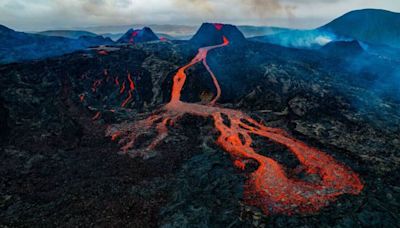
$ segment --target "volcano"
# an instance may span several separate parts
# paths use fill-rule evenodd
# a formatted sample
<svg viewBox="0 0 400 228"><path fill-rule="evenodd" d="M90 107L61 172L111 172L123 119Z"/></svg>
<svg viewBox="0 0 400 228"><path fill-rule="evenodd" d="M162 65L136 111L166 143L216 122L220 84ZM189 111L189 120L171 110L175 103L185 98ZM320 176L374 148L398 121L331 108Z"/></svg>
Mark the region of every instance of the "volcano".
<svg viewBox="0 0 400 228"><path fill-rule="evenodd" d="M195 35L191 38L190 43L191 43L197 46L207 46L216 45L220 44L224 42L224 36L229 40L230 44L240 44L246 42L246 39L243 34L236 26L228 24L210 23L203 23Z"/></svg>
<svg viewBox="0 0 400 228"><path fill-rule="evenodd" d="M139 43L153 41L159 40L159 39L155 33L149 27L145 27L142 29L135 29L137 30L131 29L129 30L116 42L121 43Z"/></svg>

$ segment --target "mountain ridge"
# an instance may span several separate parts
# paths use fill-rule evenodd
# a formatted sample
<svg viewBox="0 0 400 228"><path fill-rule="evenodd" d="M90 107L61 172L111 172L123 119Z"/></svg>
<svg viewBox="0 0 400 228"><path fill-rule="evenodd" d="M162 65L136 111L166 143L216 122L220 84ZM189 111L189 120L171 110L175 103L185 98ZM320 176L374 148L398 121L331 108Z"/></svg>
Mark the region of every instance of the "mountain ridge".
<svg viewBox="0 0 400 228"><path fill-rule="evenodd" d="M37 34L33 34L15 31L3 25L0 25L0 63L9 63L27 60L33 60L57 56L88 48L94 46L113 44L114 43L111 39L100 36L92 37L83 36L78 39L73 39L55 36L48 36Z"/></svg>
<svg viewBox="0 0 400 228"><path fill-rule="evenodd" d="M99 35L96 34L91 32L80 30L45 30L47 31L42 31L35 34L50 36L56 36L68 38L76 39L82 36L90 36L94 37Z"/></svg>
<svg viewBox="0 0 400 228"><path fill-rule="evenodd" d="M317 28L317 30L324 31L329 31L343 37L347 38L347 37L370 43L375 44L382 45L384 44L395 47L400 47L400 13L379 9L363 9L351 11L335 19L323 26Z"/></svg>

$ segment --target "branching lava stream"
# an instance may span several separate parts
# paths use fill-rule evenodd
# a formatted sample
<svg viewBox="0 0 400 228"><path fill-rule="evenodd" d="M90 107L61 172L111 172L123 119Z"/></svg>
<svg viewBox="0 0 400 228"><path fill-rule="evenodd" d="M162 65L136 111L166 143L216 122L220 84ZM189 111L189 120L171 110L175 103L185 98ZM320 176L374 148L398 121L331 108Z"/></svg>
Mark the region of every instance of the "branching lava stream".
<svg viewBox="0 0 400 228"><path fill-rule="evenodd" d="M150 157L155 148L168 134L168 126L172 126L177 120L185 114L213 118L215 127L220 133L216 143L232 156L235 166L244 170L249 161L257 161L258 167L254 172L250 173L245 187L244 198L246 203L261 208L266 215L278 213L290 215L296 213L314 213L342 194L358 194L363 188L361 181L354 172L344 165L338 162L332 157L295 139L291 138L287 133L280 129L268 127L254 120L243 112L214 106L222 93L217 79L207 63L206 58L209 50L226 46L230 43L227 38L223 36L223 43L219 45L200 48L196 56L186 65L180 68L174 77L170 102L164 106L157 112L146 119L131 123L125 123L114 125L108 128L107 135L112 137L112 141L117 139L122 146L122 151L133 156ZM294 178L289 178L285 172L283 165L272 159L259 154L252 148L252 135L257 135L271 140L288 148L298 159L306 173L320 176L321 180L317 183L310 182ZM217 91L215 98L207 105L188 103L181 101L181 92L186 80L186 70L192 66L200 62L204 65L211 76ZM150 132L155 128L159 132L149 145L143 149L134 149L136 139L142 134ZM215 28L221 30L220 25Z"/></svg>

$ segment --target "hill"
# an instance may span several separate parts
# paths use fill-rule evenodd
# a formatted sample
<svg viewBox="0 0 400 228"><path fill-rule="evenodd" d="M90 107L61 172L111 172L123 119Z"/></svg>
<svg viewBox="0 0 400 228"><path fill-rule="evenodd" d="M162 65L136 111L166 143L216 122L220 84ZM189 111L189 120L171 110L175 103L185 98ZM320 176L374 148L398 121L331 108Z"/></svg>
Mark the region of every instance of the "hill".
<svg viewBox="0 0 400 228"><path fill-rule="evenodd" d="M56 36L68 38L76 39L82 36L87 36L94 37L98 36L97 34L90 32L86 31L74 30L49 30L45 31L39 32L37 34L41 35L52 36Z"/></svg>
<svg viewBox="0 0 400 228"><path fill-rule="evenodd" d="M383 45L387 45L395 47L400 47L400 13L383 10L373 9L364 9L349 12L327 24L319 28L319 30L329 31L341 36L355 39L369 43Z"/></svg>
<svg viewBox="0 0 400 228"><path fill-rule="evenodd" d="M71 39L63 37L43 36L45 35L31 34L22 32L18 32L1 25L0 28L0 63L18 62L24 60L30 60L56 56L84 49L93 46L112 44L114 42L110 39L99 36L93 37L87 36L83 36L78 39Z"/></svg>

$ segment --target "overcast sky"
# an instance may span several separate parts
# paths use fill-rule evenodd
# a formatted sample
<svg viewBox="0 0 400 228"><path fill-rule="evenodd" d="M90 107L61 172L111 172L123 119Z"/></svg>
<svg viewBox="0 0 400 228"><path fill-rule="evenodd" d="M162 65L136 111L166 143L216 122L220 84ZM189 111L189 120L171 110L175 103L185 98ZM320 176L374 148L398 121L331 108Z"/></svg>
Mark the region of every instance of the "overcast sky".
<svg viewBox="0 0 400 228"><path fill-rule="evenodd" d="M268 25L298 28L313 28L323 24L351 10L366 8L377 8L400 12L400 0L0 0L0 24L22 31L33 31L49 29L63 29L103 25L153 24L179 24L196 25L205 21L239 24Z"/></svg>

